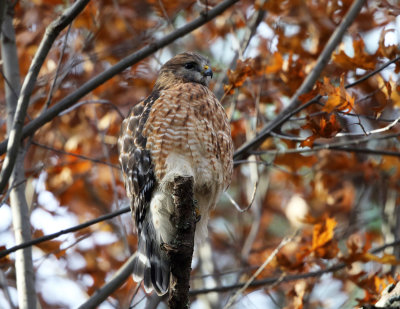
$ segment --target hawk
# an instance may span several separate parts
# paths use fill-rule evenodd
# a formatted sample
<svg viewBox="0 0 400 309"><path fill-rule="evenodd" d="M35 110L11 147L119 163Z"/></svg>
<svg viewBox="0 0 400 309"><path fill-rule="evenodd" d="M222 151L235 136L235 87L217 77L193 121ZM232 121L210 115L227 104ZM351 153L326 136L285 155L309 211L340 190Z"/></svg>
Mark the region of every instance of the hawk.
<svg viewBox="0 0 400 309"><path fill-rule="evenodd" d="M194 181L194 198L197 202L200 219L196 226L195 239L198 244L207 237L207 224L210 210L214 207L220 196L230 183L233 166L233 147L228 119L222 106L207 86L213 74L207 59L196 53L186 52L177 55L163 65L150 95L144 100L133 107L129 115L122 123L121 134L118 141L119 155L127 194L130 200L132 215L135 222L138 238L138 248L134 258L133 277L136 282L143 281L146 292L150 292L154 289L159 295L165 294L169 289L170 267L166 252L162 248L162 244L171 242L175 229L170 219L174 212L174 207L172 195L173 181L176 176L192 176Z"/></svg>

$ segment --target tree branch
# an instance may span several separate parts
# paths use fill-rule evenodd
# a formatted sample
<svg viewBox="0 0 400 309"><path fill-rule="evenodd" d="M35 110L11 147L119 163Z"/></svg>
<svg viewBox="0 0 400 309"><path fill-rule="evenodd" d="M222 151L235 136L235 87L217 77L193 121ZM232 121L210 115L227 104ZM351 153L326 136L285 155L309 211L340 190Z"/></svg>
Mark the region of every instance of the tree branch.
<svg viewBox="0 0 400 309"><path fill-rule="evenodd" d="M0 251L0 259L15 251L35 245L40 243L46 241L56 238L64 234L71 233L90 226L103 221L113 218L120 215L124 213L130 212L130 207L126 207L112 213L101 216L97 218L64 230L61 230L55 233L44 236L22 243L18 245L2 251Z"/></svg>
<svg viewBox="0 0 400 309"><path fill-rule="evenodd" d="M238 59L240 55L238 54L243 54L246 50L251 40L256 33L258 27L263 20L266 14L266 10L260 9L254 12L252 17L247 22L248 26L244 30L245 32L238 48L235 53L235 54L228 67L228 68L233 70L236 65ZM222 98L224 95L224 86L228 81L227 74L223 74L217 81L218 88L214 89L214 92L217 98L222 102ZM261 8L266 1L264 0L259 4Z"/></svg>
<svg viewBox="0 0 400 309"><path fill-rule="evenodd" d="M13 16L14 12L13 7L9 7L4 17L4 22L1 34L1 53L3 62L5 81L4 89L5 88L7 111L7 132L9 135L13 125L13 121L16 111L19 89L20 91L20 79L18 57L15 35L15 31L13 25ZM24 159L25 155L24 150L17 148L14 154L14 159L18 164L16 169L10 170L10 174L4 179L5 185L9 180L9 187L13 187L10 192L10 203L12 214L12 220L15 240L17 244L26 242L31 239L30 216L29 208L25 196L25 187L24 183L14 187L14 184L19 183L24 179ZM15 271L19 308L24 309L36 309L35 277L33 268L32 255L32 249L29 247L17 253L15 257Z"/></svg>
<svg viewBox="0 0 400 309"><path fill-rule="evenodd" d="M272 278L267 278L253 281L249 286L252 287L257 287L275 284L279 282L280 283L294 281L302 279L318 277L322 276L323 274L336 272L346 267L348 265L344 263L339 263L325 269L320 270L311 272L292 275L281 276ZM211 288L207 288L189 291L190 296L193 296L201 294L216 292L225 292L238 289L243 287L246 283L239 283L235 284L217 287ZM392 242L373 249L369 250L369 253L376 254L384 250L389 247L400 246L400 240Z"/></svg>
<svg viewBox="0 0 400 309"><path fill-rule="evenodd" d="M194 247L194 237L197 217L193 198L193 177L185 177L177 176L174 180L173 196L175 209L175 215L172 219L176 228L176 235L170 244L165 244L164 248L167 252L170 261L171 269L170 288L169 292L168 307L171 309L180 309L189 308L189 296L191 265Z"/></svg>
<svg viewBox="0 0 400 309"><path fill-rule="evenodd" d="M387 62L380 67L367 74L361 78L356 81L345 86L346 90L348 88L350 88L368 79L377 73L381 71L387 67L391 64L396 62L400 60L400 56L399 56L395 58L394 59Z"/></svg>
<svg viewBox="0 0 400 309"><path fill-rule="evenodd" d="M250 153L258 155L267 154L276 155L294 153L305 153L318 151L323 150L329 150L352 151L357 151L347 146L352 145L358 145L366 143L370 141L375 140L387 139L396 138L400 136L400 132L396 132L391 134L379 135L371 135L363 137L356 139L347 140L329 144L320 144L314 143L315 146L313 148L297 149L289 149L282 151L278 150L274 150L256 151ZM396 156L396 153L388 152L377 150L377 152L383 154ZM374 154L378 154L371 149L365 148L363 150L368 153Z"/></svg>
<svg viewBox="0 0 400 309"><path fill-rule="evenodd" d="M57 153L69 156L72 156L80 159L89 161L95 163L106 165L116 169L120 170L120 166L94 158L91 158L86 156L73 153L51 147L47 145L42 144L35 141L31 141L32 144L41 148Z"/></svg>
<svg viewBox="0 0 400 309"><path fill-rule="evenodd" d="M319 76L331 57L332 53L342 38L345 32L358 14L365 1L366 0L355 0L341 23L336 29L330 38L320 56L319 57L315 66L291 99L289 104L277 117L265 126L255 138L241 146L234 154L234 159L237 160L244 159L249 155L249 151L260 146L267 136L269 136L272 131L280 126L289 119L293 112L302 102L297 98L302 94L309 92L313 87Z"/></svg>
<svg viewBox="0 0 400 309"><path fill-rule="evenodd" d="M18 136L18 141L32 134L42 126L56 117L59 113L75 104L78 100L100 85L102 84L124 70L140 61L179 38L184 36L203 25L224 11L240 0L225 0L206 13L201 15L198 18L165 36L159 39L126 57L113 66L99 74L95 77L88 81L75 91L64 98L44 112L39 116L27 124L22 130L22 134ZM9 140L7 139L0 144L0 155L5 153L7 147L6 146Z"/></svg>
<svg viewBox="0 0 400 309"><path fill-rule="evenodd" d="M383 70L391 64L396 62L400 60L400 56L397 57L385 63L380 67L367 74L354 82L346 85L345 86L346 89L353 87L368 79ZM313 104L318 102L322 97L321 95L317 95L309 101L289 112L288 113L288 119L291 118L290 120L304 120L300 118L294 119L292 117L309 106ZM379 119L376 119L376 117L366 116L364 116L373 120L385 121L386 122L392 122L396 120ZM342 111L338 112L341 114L346 114L347 116L351 116L358 117L358 115L349 113L341 112ZM319 113L325 113L323 112L319 112L314 114L315 115ZM272 134L272 132L275 128L271 130L270 134ZM306 117L303 118L306 119Z"/></svg>
<svg viewBox="0 0 400 309"><path fill-rule="evenodd" d="M9 134L9 138L1 144L7 143L7 154L2 166L0 174L0 193L4 190L14 166L23 132L23 126L30 97L35 87L37 77L46 57L59 33L81 12L90 0L78 0L58 18L47 27L44 38L41 42L32 62L27 75L22 86L20 95L18 101L12 128Z"/></svg>
<svg viewBox="0 0 400 309"><path fill-rule="evenodd" d="M81 305L78 309L86 309L95 308L99 305L118 288L129 278L133 271L133 263L135 255L132 255L114 275L105 285L94 293L86 302Z"/></svg>
<svg viewBox="0 0 400 309"><path fill-rule="evenodd" d="M236 301L240 294L241 294L250 286L252 282L254 282L256 278L265 268L276 256L279 252L281 248L287 244L287 243L292 241L294 236L298 233L296 232L294 235L289 238L284 238L281 242L268 257L264 262L257 270L247 281L229 300L227 304L225 305L223 309L227 309L231 307Z"/></svg>

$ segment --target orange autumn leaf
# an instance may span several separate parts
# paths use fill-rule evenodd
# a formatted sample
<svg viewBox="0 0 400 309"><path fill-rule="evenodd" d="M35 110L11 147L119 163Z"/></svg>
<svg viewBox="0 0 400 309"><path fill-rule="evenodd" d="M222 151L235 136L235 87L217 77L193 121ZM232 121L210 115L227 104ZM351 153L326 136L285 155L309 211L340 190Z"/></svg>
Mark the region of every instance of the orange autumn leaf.
<svg viewBox="0 0 400 309"><path fill-rule="evenodd" d="M313 145L316 138L315 134L310 136L305 139L305 140L300 143L300 146L303 147L310 147L310 149Z"/></svg>
<svg viewBox="0 0 400 309"><path fill-rule="evenodd" d="M12 263L10 259L10 255L7 255L1 258L0 259L0 266L2 267L4 266ZM0 246L0 252L7 249L6 246L2 246L4 245Z"/></svg>
<svg viewBox="0 0 400 309"><path fill-rule="evenodd" d="M303 103L305 103L311 100L319 94L319 90L317 87L315 88L309 92L302 94L297 98Z"/></svg>
<svg viewBox="0 0 400 309"><path fill-rule="evenodd" d="M233 94L235 88L242 86L246 79L250 76L255 74L256 72L255 68L256 66L256 59L252 58L249 58L243 61L239 60L237 61L237 65L235 70L228 70L227 74L229 83L226 85L224 85L224 90L226 94Z"/></svg>
<svg viewBox="0 0 400 309"><path fill-rule="evenodd" d="M307 124L303 126L303 129L311 129L312 135L310 136L299 145L302 147L312 147L315 139L320 137L325 138L330 138L334 136L341 131L341 127L334 114L332 114L328 117L325 115L320 118L319 122L314 120L313 118L308 118Z"/></svg>
<svg viewBox="0 0 400 309"><path fill-rule="evenodd" d="M278 52L275 52L270 58L266 67L265 72L267 74L271 74L279 72L282 68L283 63L283 59L282 55Z"/></svg>
<svg viewBox="0 0 400 309"><path fill-rule="evenodd" d="M60 249L61 245L62 245L62 241L50 240L39 243L35 246L39 248L45 253L48 254L53 254L57 257L59 257L65 254L65 248L64 250ZM44 237L44 232L41 230L35 230L33 234L34 238Z"/></svg>
<svg viewBox="0 0 400 309"><path fill-rule="evenodd" d="M313 238L312 249L316 249L325 245L333 239L334 233L334 228L336 227L337 223L335 219L333 218L327 218L323 223L319 223L314 226L313 234Z"/></svg>
<svg viewBox="0 0 400 309"><path fill-rule="evenodd" d="M376 60L376 55L372 55L368 54L365 50L365 44L362 39L358 39L353 41L354 56L350 57L342 50L332 56L334 62L340 66L345 69L352 69L359 68L367 70L372 70L375 68Z"/></svg>
<svg viewBox="0 0 400 309"><path fill-rule="evenodd" d="M281 154L277 156L277 157L274 161L274 163L280 165L284 165L289 168L293 172L305 167L310 167L315 164L317 160L314 156L307 156L297 153L290 153L288 154Z"/></svg>
<svg viewBox="0 0 400 309"><path fill-rule="evenodd" d="M392 91L392 87L390 82L385 82L385 84L387 92L388 98L391 98Z"/></svg>
<svg viewBox="0 0 400 309"><path fill-rule="evenodd" d="M376 256L370 253L365 253L363 256L362 261L367 262L371 261L376 262L382 264L396 265L400 265L400 261L393 255L389 254L383 254L383 256L381 257Z"/></svg>
<svg viewBox="0 0 400 309"><path fill-rule="evenodd" d="M336 241L334 239L334 230L337 224L336 220L333 218L328 218L323 222L315 225L313 231L312 246L311 250L315 253L316 256L323 258L331 258L337 255L338 249Z"/></svg>
<svg viewBox="0 0 400 309"><path fill-rule="evenodd" d="M320 94L324 96L328 96L326 103L322 110L328 113L330 113L336 110L342 111L346 110L350 111L354 105L354 98L346 90L344 86L344 74L341 75L340 82L340 86L336 87L332 85L327 77L324 77L324 81L323 85L319 84L320 88Z"/></svg>
<svg viewBox="0 0 400 309"><path fill-rule="evenodd" d="M390 59L396 57L399 51L397 44L385 45L385 40L387 33L396 31L395 30L390 28L388 29L383 28L381 32L379 42L379 47L377 53L380 53L381 55Z"/></svg>
<svg viewBox="0 0 400 309"><path fill-rule="evenodd" d="M239 120L232 121L230 125L231 125L231 134L233 139L235 139L239 136L245 136L246 132L246 123L244 119L237 119Z"/></svg>

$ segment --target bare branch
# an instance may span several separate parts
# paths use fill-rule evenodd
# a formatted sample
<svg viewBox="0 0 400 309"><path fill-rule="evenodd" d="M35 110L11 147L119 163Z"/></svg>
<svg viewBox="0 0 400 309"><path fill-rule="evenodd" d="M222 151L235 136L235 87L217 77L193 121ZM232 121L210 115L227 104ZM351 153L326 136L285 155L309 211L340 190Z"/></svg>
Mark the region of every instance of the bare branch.
<svg viewBox="0 0 400 309"><path fill-rule="evenodd" d="M108 100L99 99L95 100L87 100L81 101L77 103L71 107L65 110L59 114L61 116L66 114L77 108L86 104L103 104L108 105L114 109L117 112L121 119L125 119L126 116L125 116L117 106L110 101Z"/></svg>
<svg viewBox="0 0 400 309"><path fill-rule="evenodd" d="M95 308L103 302L110 295L127 280L132 273L133 269L133 263L135 255L132 255L114 275L103 287L95 292L86 302L81 305L78 309L84 309Z"/></svg>
<svg viewBox="0 0 400 309"><path fill-rule="evenodd" d="M344 263L339 263L332 266L321 270L293 275L289 275L263 279L254 281L248 286L253 287L257 287L276 284L278 282L287 282L294 281L302 279L318 277L328 273L333 273L342 269L348 266ZM245 283L239 283L235 284L217 287L194 290L192 290L188 293L192 296L208 293L217 292L225 292L238 289L243 287ZM376 248L369 251L371 253L375 254L380 252L390 247L399 246L400 244L400 240L395 241Z"/></svg>
<svg viewBox="0 0 400 309"><path fill-rule="evenodd" d="M250 209L255 199L256 194L258 185L258 179L253 186L253 191L251 196L249 204L246 207L242 208L233 198L226 190L224 193L224 194L229 200L234 207L241 213L243 213ZM252 161L255 162L257 161ZM260 162L262 162L261 160Z"/></svg>
<svg viewBox="0 0 400 309"><path fill-rule="evenodd" d="M282 247L286 245L289 242L291 242L297 233L296 231L295 234L292 236L288 238L284 238L277 247L268 257L264 262L257 270L248 280L234 295L228 302L224 307L224 309L227 309L233 305L239 296L241 294L250 286L252 282L254 282L256 278L265 268L272 260L278 253Z"/></svg>
<svg viewBox="0 0 400 309"><path fill-rule="evenodd" d="M318 102L322 97L321 95L317 95L312 99L304 104L289 112L287 117L292 121L305 120L307 117L299 117L293 118L293 116L306 108L311 105ZM362 77L354 82L350 84L345 85L345 88L348 89L366 80L384 69L391 64L396 62L400 60L400 56L394 59L387 62L380 67ZM392 122L396 120L381 119L376 119L376 117L368 116L363 116L365 117L374 120L386 122ZM347 116L360 117L356 114L346 113L340 111L339 113ZM324 112L318 112L308 116L315 116L326 113ZM275 128L271 130L270 135L272 135Z"/></svg>
<svg viewBox="0 0 400 309"><path fill-rule="evenodd" d="M1 37L1 51L4 69L7 112L7 132L9 135L13 125L13 121L17 106L18 94L20 87L20 80L18 56L15 33L13 25L13 16L14 12L13 7L9 7L5 16ZM24 183L15 187L14 184L19 183L25 179L24 163L25 151L17 148L14 154L14 159L17 163L17 168L10 170L9 176L3 179L5 186L9 180L9 187L13 187L10 191L10 203L12 214L12 220L15 240L17 244L28 242L31 238L31 229L29 217L30 215L29 208L25 196L25 187ZM33 270L32 251L30 247L16 253L15 260L15 271L18 299L18 304L21 309L36 309L35 275Z"/></svg>
<svg viewBox="0 0 400 309"><path fill-rule="evenodd" d="M54 118L59 115L59 113L75 104L80 99L91 91L127 68L137 63L155 52L171 43L177 39L189 33L203 25L224 11L240 0L225 0L216 6L205 14L201 14L198 18L165 36L159 39L126 57L116 64L100 74L88 81L75 91L64 98L44 112L41 115L30 122L23 128L22 135L16 136L18 141L32 134L42 126ZM8 139L7 139L0 144L0 155L5 153L7 147Z"/></svg>
<svg viewBox="0 0 400 309"><path fill-rule="evenodd" d="M46 57L59 33L72 22L75 17L82 11L90 0L78 0L67 10L47 27L44 37L40 44L32 62L27 75L22 86L20 95L18 101L12 128L9 134L9 139L3 143L7 143L7 154L2 166L0 177L0 193L4 190L13 169L18 151L23 131L23 126L30 97L35 86L37 77Z"/></svg>
<svg viewBox="0 0 400 309"><path fill-rule="evenodd" d="M363 135L361 136L375 134L380 133L391 130L400 120L400 117L399 117L393 121L393 122L382 128L377 129L369 131L365 131L364 134L354 133L340 133L336 134L337 137L348 136L358 136Z"/></svg>
<svg viewBox="0 0 400 309"><path fill-rule="evenodd" d="M120 215L124 213L130 212L130 207L126 207L119 210L109 214L104 215L92 220L90 220L82 224L77 225L67 229L51 234L37 238L27 242L22 243L18 245L2 251L0 251L0 259L15 251L25 248L47 241L58 237L65 234L77 231L95 224L115 217Z"/></svg>
<svg viewBox="0 0 400 309"><path fill-rule="evenodd" d="M292 112L298 108L301 102L298 98L300 95L309 92L313 87L319 76L331 57L332 53L342 38L346 30L350 25L358 14L365 1L366 0L355 0L341 23L336 29L330 38L318 59L315 66L291 99L289 105L273 120L265 126L255 138L246 143L235 152L234 157L235 160L243 159L249 155L249 151L259 146L271 132L280 126L292 116Z"/></svg>
<svg viewBox="0 0 400 309"><path fill-rule="evenodd" d="M44 149L55 152L60 154L72 156L80 159L90 161L94 163L103 164L111 167L116 169L120 169L120 167L119 165L115 165L111 163L100 160L101 159L91 158L86 156L73 153L51 147L37 142L32 140L32 144Z"/></svg>
<svg viewBox="0 0 400 309"><path fill-rule="evenodd" d="M48 108L52 100L54 91L57 84L58 74L59 76L62 60L64 56L65 51L67 44L68 38L72 25L73 24L69 24L65 37L63 45L55 73L55 75L49 91L47 99L46 98L45 109L47 109Z"/></svg>
<svg viewBox="0 0 400 309"><path fill-rule="evenodd" d="M345 88L350 88L368 79L374 75L378 73L387 67L391 64L396 62L400 60L400 56L399 56L395 58L394 59L387 62L385 64L371 72L367 74L361 78L356 81L345 86Z"/></svg>
<svg viewBox="0 0 400 309"><path fill-rule="evenodd" d="M239 53L243 54L247 48L251 40L256 33L258 27L263 20L266 14L265 10L260 9L255 12L248 22L249 26L245 28L245 32L239 48L236 52L231 62L230 61L229 69L233 69L236 65L237 61L239 57ZM222 103L222 97L224 94L224 86L228 81L226 74L225 73L217 82L218 88L214 90L216 96ZM259 4L261 8L266 1L265 0Z"/></svg>
<svg viewBox="0 0 400 309"><path fill-rule="evenodd" d="M251 153L260 155L265 154L277 155L293 153L306 153L318 151L323 150L328 150L353 151L369 153L369 150L371 154L383 154L396 156L400 156L400 152L393 152L381 150L377 150L374 152L375 150L363 148L365 149L351 148L347 146L354 145L358 145L366 143L370 141L375 140L387 139L396 138L400 136L399 132L396 133L389 134L383 135L370 135L365 137L328 144L320 144L314 143L315 146L313 148L297 149L278 150L274 150L256 151Z"/></svg>
<svg viewBox="0 0 400 309"><path fill-rule="evenodd" d="M5 1L1 1L0 4L0 33L2 33L2 27L6 12L7 8L7 2Z"/></svg>

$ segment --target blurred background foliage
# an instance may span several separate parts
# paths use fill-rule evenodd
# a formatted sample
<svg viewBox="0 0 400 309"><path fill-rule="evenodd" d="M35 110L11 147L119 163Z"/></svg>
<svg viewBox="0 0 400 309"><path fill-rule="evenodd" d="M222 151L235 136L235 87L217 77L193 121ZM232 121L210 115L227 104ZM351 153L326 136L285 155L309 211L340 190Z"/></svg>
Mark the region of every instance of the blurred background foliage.
<svg viewBox="0 0 400 309"><path fill-rule="evenodd" d="M291 117L271 134L247 160L237 162L229 193L243 209L251 203L250 210L238 212L225 195L212 214L209 237L211 252L194 258L192 290L233 284L248 279L285 237L300 229L292 241L283 248L257 279L299 275L297 279L248 289L236 305L240 308L349 308L376 300L386 285L396 280L400 254L398 245L372 255L369 250L399 239L400 221L399 201L400 195L399 127L400 107L399 61L350 88L344 87L400 55L400 7L397 1L370 1L364 6L330 59L312 92L300 97L303 104L319 94L321 98ZM353 1L347 0L322 0L252 1L242 0L208 23L129 68L98 87L72 107L42 127L29 139L25 161L26 195L30 206L32 235L37 237L84 222L128 205L120 173L116 143L121 122L132 107L150 93L159 68L164 62L177 53L189 50L198 52L210 58L215 75L210 86L223 104L231 121L232 135L236 148L250 140L269 122L285 109L290 99L314 67L316 60ZM219 1L111 0L92 0L70 27L62 32L46 58L30 101L27 122L121 59L184 25L215 6ZM42 308L75 308L102 286L135 251L136 241L130 214L106 221L33 247L36 287ZM16 2L14 20L21 77L25 77L47 26L71 5L70 0L20 0ZM138 289L131 278L99 308L126 308L138 302L137 308L156 308L157 302ZM13 254L0 260L1 283L0 308L16 308ZM3 249L14 244L8 202L6 196L0 209L0 245ZM221 308L233 291L193 295L193 308ZM0 139L6 138L6 116L4 83L0 83ZM345 262L345 267L333 272L328 267ZM327 270L322 274L306 277L307 273ZM374 138L391 133L393 138ZM371 137L362 143L356 140Z"/></svg>

